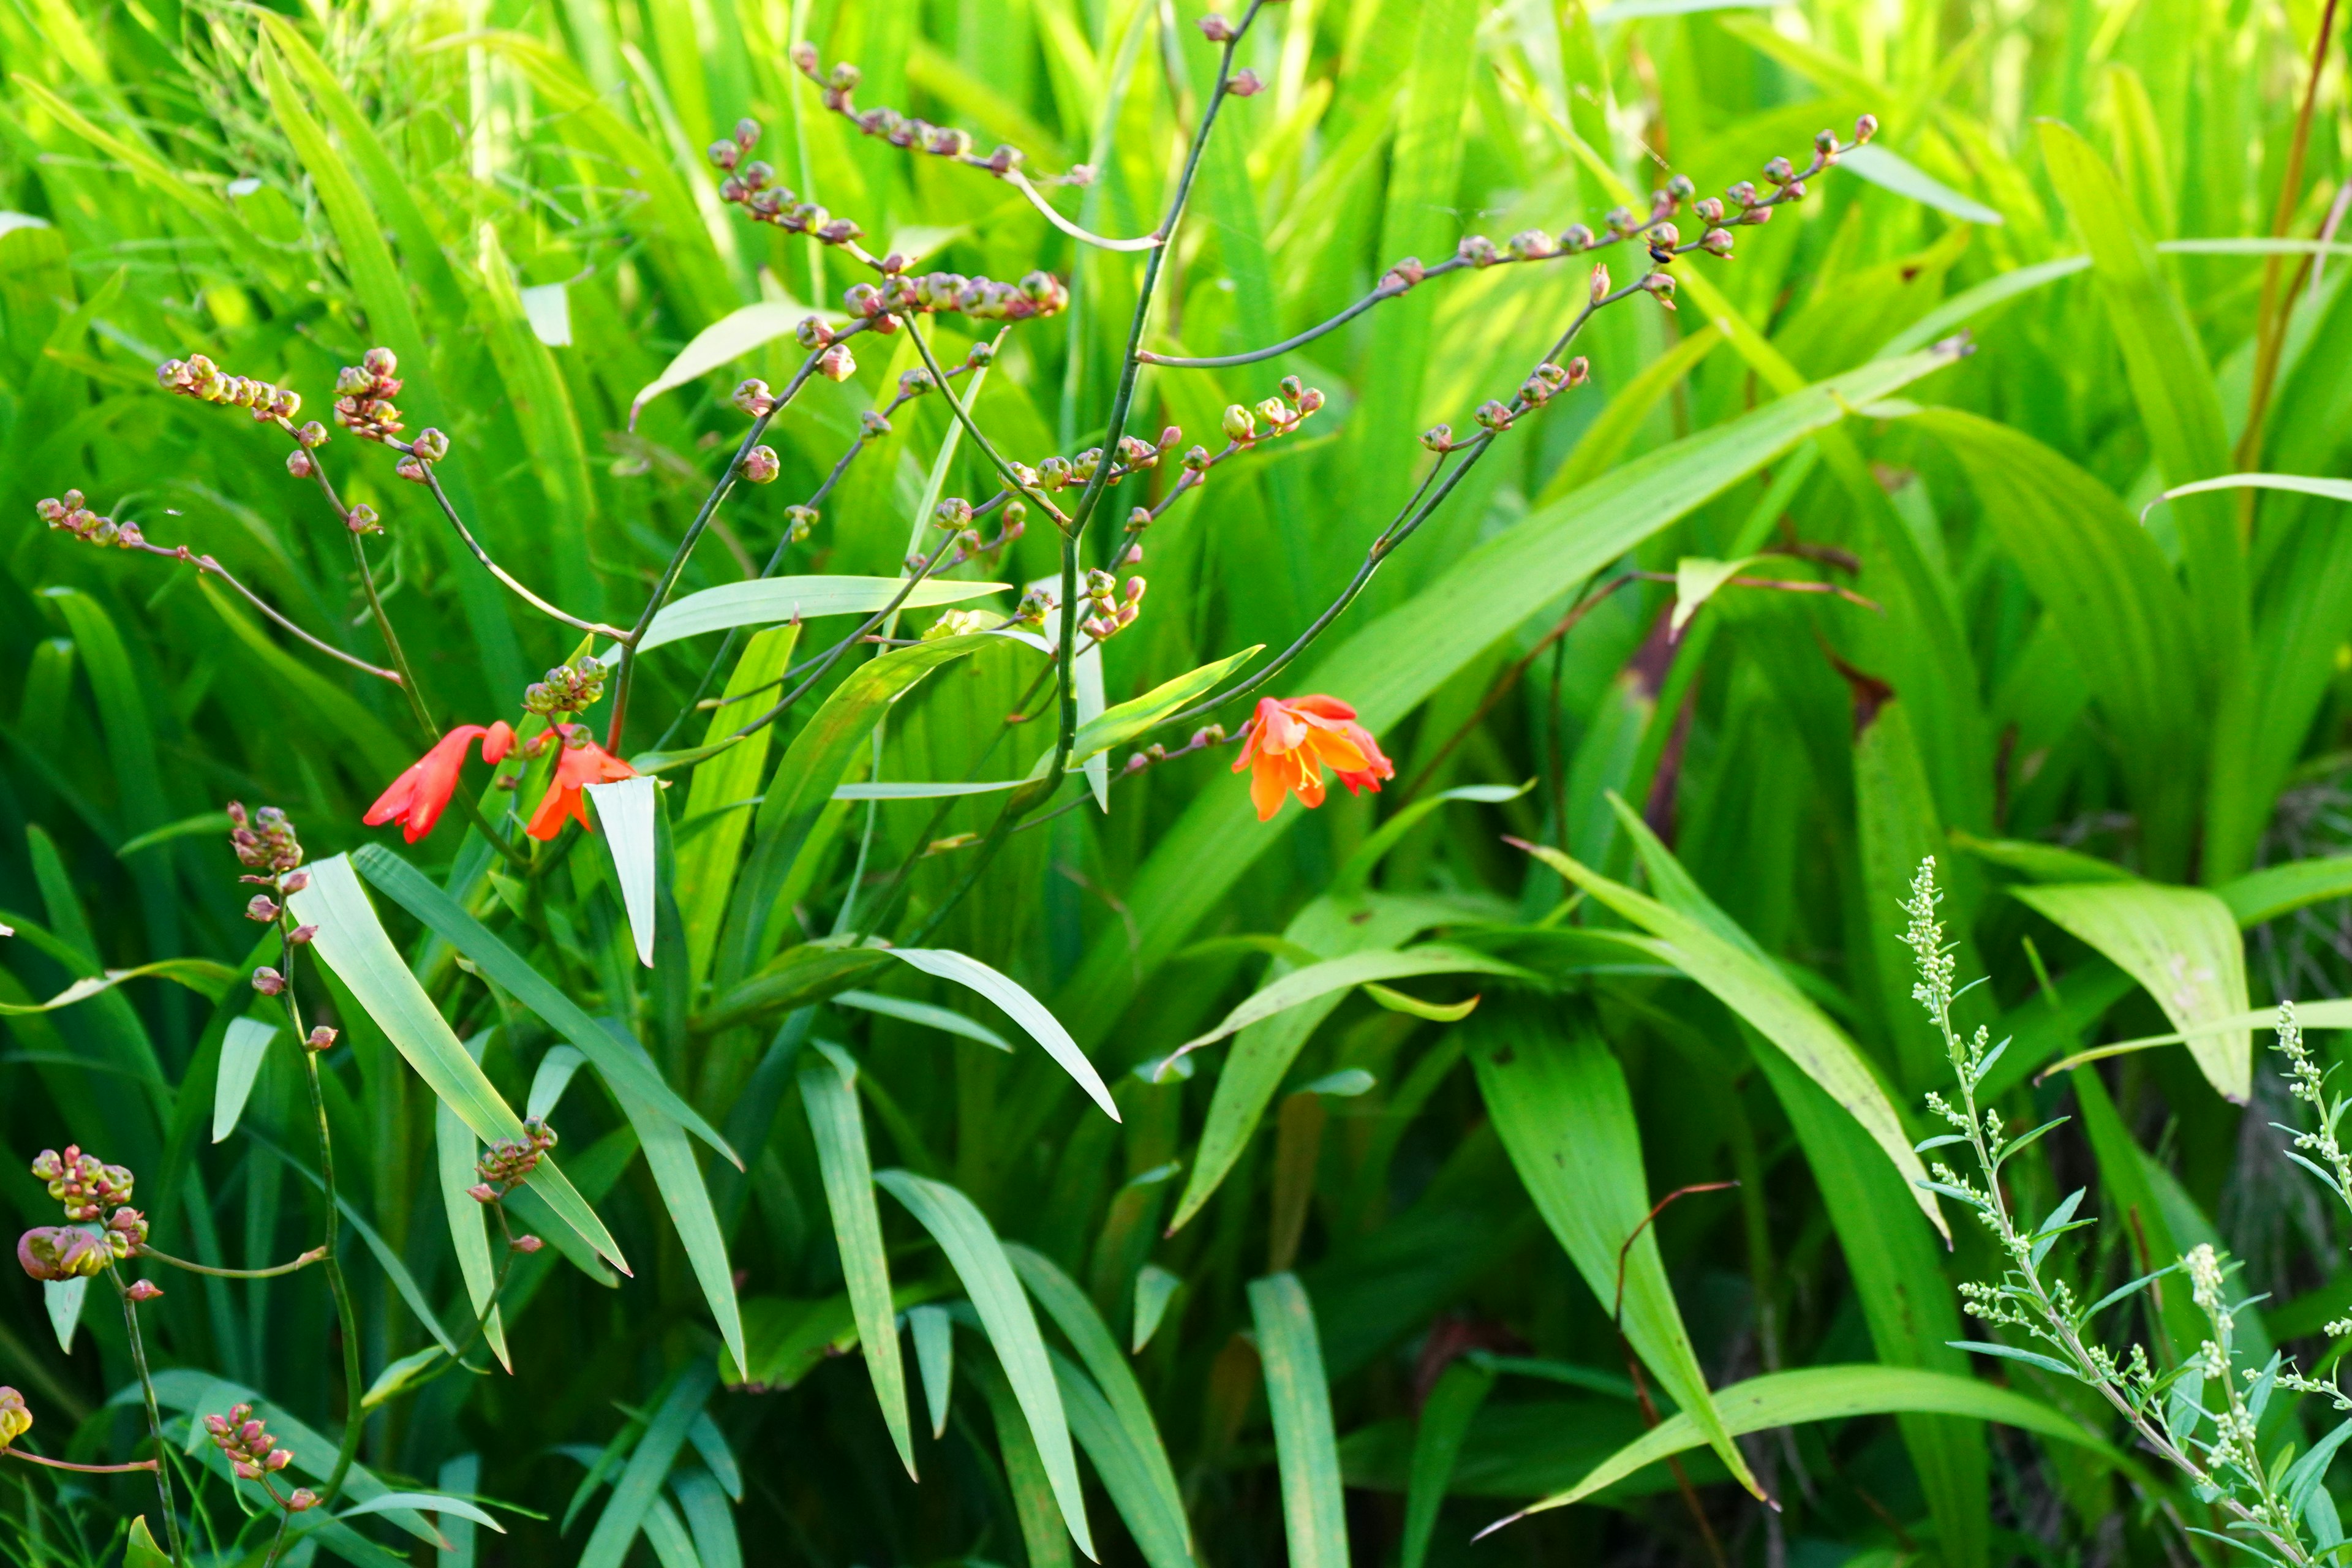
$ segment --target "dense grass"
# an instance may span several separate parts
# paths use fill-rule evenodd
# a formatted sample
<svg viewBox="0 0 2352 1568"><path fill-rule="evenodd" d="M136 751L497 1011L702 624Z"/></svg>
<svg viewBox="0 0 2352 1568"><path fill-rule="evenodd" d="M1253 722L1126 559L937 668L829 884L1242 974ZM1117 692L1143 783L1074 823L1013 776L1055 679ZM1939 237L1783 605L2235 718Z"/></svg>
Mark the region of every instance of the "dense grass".
<svg viewBox="0 0 2352 1568"><path fill-rule="evenodd" d="M1690 254L1676 310L1636 293L1585 330L1591 379L1520 415L1269 692L1355 704L1396 766L1380 793L1258 822L1228 744L1121 774L1246 702L1125 740L1108 757L1109 806L1003 796L831 800L842 784L1015 778L1052 749L1055 666L1004 638L924 644L945 661L886 711L862 687L900 667L859 643L761 739L700 763L674 761L656 847L525 838L548 763L460 786L514 840L503 864L462 810L412 847L360 816L436 732L497 719L584 648L483 570L428 494L341 428L320 458L385 531L364 542L423 710L350 660L390 660L344 529L315 487L289 477L282 435L157 386L154 367L198 352L326 418L339 368L397 350L408 426L448 433L435 468L483 546L576 620L630 627L743 439L746 376L782 387L807 358L790 329L872 275L842 250L746 221L701 150L745 115L780 182L856 221L876 253L999 279L1063 280L1066 309L1012 324L971 402L977 425L1009 458L1100 445L1146 261L1079 244L986 172L907 152L830 115L787 47L863 68L856 97L1019 145L1046 199L1086 227L1141 236L1158 222L1218 81L1218 55L1183 9L1138 0L521 0L373 8L0 5L0 1003L45 999L101 969L208 960L47 1013L1 1016L6 1163L71 1142L136 1171L153 1246L214 1266L276 1264L317 1245L331 1129L362 1386L478 1317L452 1234L465 1235L476 1132L561 1090L557 1156L632 1277L524 1198L499 1300L513 1370L463 1370L370 1405L358 1459L398 1489L479 1493L508 1534L439 1517L467 1561L2055 1563L2223 1560L2211 1510L2169 1477L2061 1437L2122 1426L2079 1386L2019 1362L1971 1360L1954 1288L2000 1266L1964 1216L1931 1221L1910 1142L1941 1130L1919 1107L1946 1062L1913 995L1898 902L1935 854L1963 977L1959 1023L2014 1039L1985 1090L2013 1127L2074 1119L2002 1174L2022 1215L2077 1189L2105 1223L2057 1256L2086 1296L2215 1240L2243 1263L2241 1347L2315 1365L2352 1297L2324 1214L2270 1129L2294 1108L2242 1022L2032 1082L2068 1054L2341 988L2352 551L2340 498L2167 486L2346 470L2352 268L2262 241L2334 234L2347 185L2340 35L2312 78L2321 6L2077 0L2037 5L1812 1L1778 10L1386 0L1265 5L1234 53L1265 84L1226 99L1142 345L1167 357L1228 355L1283 339L1469 235L1605 226L1605 214L1685 174L1703 196L1867 114L1878 149L1813 180L1727 260ZM1580 259L1465 268L1257 364L1145 371L1124 430L1184 432L1167 460L1108 494L1071 564L1150 581L1135 624L1107 643L1100 679L1112 705L1260 644L1262 668L1353 580L1435 459L1420 439L1512 397L1587 298ZM803 539L784 509L807 499L921 365L912 332L851 339L857 369L812 382L766 428L782 472L736 488L683 570L676 598L759 574L897 577L934 503L1001 487L940 394L910 399L869 436ZM139 1311L167 1436L257 1394L312 1486L350 1424L347 1351L323 1268L256 1282L142 1268L168 1293ZM254 964L285 964L226 847L225 801L282 806L314 864L348 865L453 1037L383 1001L407 983L353 956L352 903L299 953L293 998L342 1032L312 1077ZM29 1279L0 1310L0 1367L36 1419L20 1447L121 1463L152 1452L121 1314L100 1277L68 1352ZM753 715L856 621L700 635L634 659L616 751L654 766ZM0 1548L23 1563L121 1561L145 1475L0 1485ZM875 935L980 959L1040 1001L1108 1082L1104 1112L1021 1020L950 979L823 942ZM1296 431L1223 458L1137 537L1229 405L1275 397L1287 374L1325 405ZM211 556L313 643L187 564L79 542L33 506L78 487L94 510ZM1639 1469L1594 1499L1468 1539L1684 1410L1699 1430L1678 1467ZM1281 976L1349 954L1404 953L1152 1071ZM199 1433L196 1554L259 1563L275 1515L248 1527ZM1064 565L1041 503L1017 540L947 578L1024 585ZM360 1521L296 1550L361 1563L433 1550L397 1522ZM2195 1351L2178 1291L2114 1323L2171 1364ZM496 1094L439 1096L409 1063L462 1043ZM217 1083L278 1024L234 1132L212 1142ZM2266 1416L2263 1452L2324 1434L2324 1400ZM937 316L925 340L961 364L990 322ZM1760 1429L1735 1437L1706 1390L1746 1384ZM705 368L643 395L692 340L725 322ZM27 1226L58 1222L29 1174L4 1185ZM629 917L639 867L657 950L642 966ZM1644 270L1636 246L1602 253L1621 288Z"/></svg>

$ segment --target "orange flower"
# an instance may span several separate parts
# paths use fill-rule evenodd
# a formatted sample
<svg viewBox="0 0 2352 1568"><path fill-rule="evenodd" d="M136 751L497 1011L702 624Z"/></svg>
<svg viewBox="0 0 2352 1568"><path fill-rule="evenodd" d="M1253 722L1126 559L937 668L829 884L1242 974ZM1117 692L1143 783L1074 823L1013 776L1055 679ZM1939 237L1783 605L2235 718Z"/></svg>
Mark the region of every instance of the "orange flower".
<svg viewBox="0 0 2352 1568"><path fill-rule="evenodd" d="M552 727L563 743L548 790L526 826L527 834L535 838L552 841L567 818L576 819L584 829L593 830L581 791L587 784L615 782L637 775L635 770L590 740L585 727L574 724L562 724Z"/></svg>
<svg viewBox="0 0 2352 1568"><path fill-rule="evenodd" d="M503 759L515 742L514 731L502 721L490 726L461 725L449 731L387 788L362 818L368 826L396 821L402 824L406 842L414 844L431 831L454 793L470 742L481 737L483 760L494 766Z"/></svg>
<svg viewBox="0 0 2352 1568"><path fill-rule="evenodd" d="M1349 704L1326 695L1309 695L1286 700L1263 699L1243 731L1244 747L1233 771L1251 770L1250 795L1262 822L1272 819L1288 794L1295 793L1308 809L1319 805L1326 795L1321 769L1329 765L1351 793L1380 789L1380 780L1395 776L1392 766Z"/></svg>

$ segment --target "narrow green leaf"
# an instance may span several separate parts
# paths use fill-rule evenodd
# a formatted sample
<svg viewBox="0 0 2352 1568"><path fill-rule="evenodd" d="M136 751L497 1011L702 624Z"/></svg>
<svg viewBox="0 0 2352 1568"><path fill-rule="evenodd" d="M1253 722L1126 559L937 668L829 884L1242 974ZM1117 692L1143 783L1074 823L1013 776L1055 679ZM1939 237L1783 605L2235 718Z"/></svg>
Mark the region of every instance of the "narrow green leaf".
<svg viewBox="0 0 2352 1568"><path fill-rule="evenodd" d="M1534 1205L1600 1303L1672 1398L1698 1422L1733 1477L1760 1498L1762 1494L1727 1431L1712 1414L1707 1384L1672 1289L1649 1218L1652 1203L1643 1163L1640 1133L1622 1072L1601 1037L1588 1003L1509 1000L1483 1010L1465 1028L1479 1088L1496 1131Z"/></svg>
<svg viewBox="0 0 2352 1568"><path fill-rule="evenodd" d="M1758 1377L1718 1391L1716 1401L1730 1431L1738 1436L1784 1426L1906 1411L1932 1412L1990 1420L2076 1447L2128 1475L2138 1471L2133 1461L2050 1406L2012 1391L1969 1378L1915 1369L1861 1364L1816 1367ZM1618 1452L1570 1489L1510 1516L1512 1520L1575 1502L1675 1454L1702 1447L1706 1440L1686 1414L1676 1414Z"/></svg>
<svg viewBox="0 0 2352 1568"><path fill-rule="evenodd" d="M846 1054L820 1043L821 1060L805 1061L799 1072L801 1092L815 1147L855 1323L881 1413L909 1477L916 1474L906 1390L887 1254L883 1241L863 1118L855 1091L856 1068Z"/></svg>
<svg viewBox="0 0 2352 1568"><path fill-rule="evenodd" d="M656 779L640 775L614 783L587 784L584 792L593 804L615 874L641 965L653 967L656 933Z"/></svg>
<svg viewBox="0 0 2352 1568"><path fill-rule="evenodd" d="M709 973L744 838L751 826L752 816L740 805L757 797L775 727L768 726L695 767L675 848L674 888L686 938L689 984L698 984ZM721 741L772 706L798 640L798 626L770 627L752 635L730 674L720 706L713 712L705 737L706 744Z"/></svg>
<svg viewBox="0 0 2352 1568"><path fill-rule="evenodd" d="M1522 967L1472 950L1437 942L1400 951L1386 950L1352 953L1298 969L1268 984L1234 1007L1214 1028L1184 1043L1182 1050L1194 1050L1297 1005L1370 982L1420 975L1470 973L1502 975L1532 982L1536 977Z"/></svg>
<svg viewBox="0 0 2352 1568"><path fill-rule="evenodd" d="M905 591L904 608L919 609L962 603L1009 590L1005 584L931 579L908 588L904 577L849 577L806 576L751 580L717 586L674 601L660 610L638 647L641 653L689 637L746 626L763 626L849 614L869 615L886 608Z"/></svg>
<svg viewBox="0 0 2352 1568"><path fill-rule="evenodd" d="M1459 1360L1447 1368L1422 1406L1416 1428L1411 1465L1402 1551L1402 1568L1424 1568L1431 1540L1465 1440L1496 1379L1495 1372Z"/></svg>
<svg viewBox="0 0 2352 1568"><path fill-rule="evenodd" d="M929 1305L911 1309L907 1315L934 1440L944 1437L952 1391L953 1363L952 1318L946 1308Z"/></svg>
<svg viewBox="0 0 2352 1568"><path fill-rule="evenodd" d="M852 989L831 997L833 1004L894 1017L980 1042L1009 1054L1013 1045L995 1030L946 1008L907 999Z"/></svg>
<svg viewBox="0 0 2352 1568"><path fill-rule="evenodd" d="M1158 1265L1147 1262L1139 1271L1135 1280L1130 1354L1140 1354L1156 1333L1172 1300L1183 1282L1181 1278Z"/></svg>
<svg viewBox="0 0 2352 1568"><path fill-rule="evenodd" d="M890 948L889 953L925 973L959 984L988 998L1023 1027L1114 1121L1121 1121L1119 1110L1097 1070L1072 1037L1047 1008L1018 983L969 955L944 949Z"/></svg>
<svg viewBox="0 0 2352 1568"><path fill-rule="evenodd" d="M63 1280L43 1280L42 1284L45 1310L62 1353L71 1355L73 1337L85 1304L89 1282L88 1277Z"/></svg>
<svg viewBox="0 0 2352 1568"><path fill-rule="evenodd" d="M338 856L310 864L311 884L289 900L298 919L319 928L311 949L335 973L433 1091L485 1144L523 1138L521 1122L456 1038L385 935L347 857ZM623 1273L630 1272L617 1245L551 1158L544 1155L527 1183L572 1230Z"/></svg>
<svg viewBox="0 0 2352 1568"><path fill-rule="evenodd" d="M738 308L698 331L656 376L633 396L628 412L628 426L634 430L640 411L651 399L736 361L767 344L793 334L801 321L814 315L839 321L837 313L815 310L790 300L764 300Z"/></svg>
<svg viewBox="0 0 2352 1568"><path fill-rule="evenodd" d="M1969 223L1998 226L2006 223L2000 213L1947 186L1880 142L1843 150L1839 158L1839 167L1883 188Z"/></svg>
<svg viewBox="0 0 2352 1568"><path fill-rule="evenodd" d="M247 1017L236 1017L228 1023L223 1040L215 1099L211 1142L217 1143L225 1141L236 1127L267 1048L278 1031L276 1026Z"/></svg>
<svg viewBox="0 0 2352 1568"><path fill-rule="evenodd" d="M689 1426L716 1384L716 1372L709 1361L697 1361L680 1373L650 1418L582 1552L579 1568L620 1568L686 1441Z"/></svg>
<svg viewBox="0 0 2352 1568"><path fill-rule="evenodd" d="M874 1180L905 1205L940 1247L964 1286L1013 1391L1071 1537L1089 1560L1099 1561L1089 1530L1066 1416L1053 1373L1028 1300L992 1228L968 1197L951 1186L896 1169L878 1172Z"/></svg>
<svg viewBox="0 0 2352 1568"><path fill-rule="evenodd" d="M1295 1274L1284 1273L1251 1280L1248 1294L1274 1428L1289 1563L1295 1568L1346 1568L1349 1562L1345 1508L1329 1397L1312 1303Z"/></svg>
<svg viewBox="0 0 2352 1568"><path fill-rule="evenodd" d="M1050 1352L1058 1388L1076 1440L1093 1463L1097 1474L1150 1568L1191 1568L1194 1562L1181 1510L1171 1510L1143 1454L1136 1448L1130 1431L1117 1416L1088 1374L1057 1352Z"/></svg>

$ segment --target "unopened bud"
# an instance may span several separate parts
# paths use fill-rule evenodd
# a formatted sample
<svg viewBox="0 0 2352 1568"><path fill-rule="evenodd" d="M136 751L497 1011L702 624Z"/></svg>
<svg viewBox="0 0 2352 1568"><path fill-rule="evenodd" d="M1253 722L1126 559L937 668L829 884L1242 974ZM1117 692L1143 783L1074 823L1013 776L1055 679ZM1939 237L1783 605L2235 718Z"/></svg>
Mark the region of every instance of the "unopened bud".
<svg viewBox="0 0 2352 1568"><path fill-rule="evenodd" d="M1611 292L1611 275L1605 264L1596 264L1592 269L1589 289L1589 299L1592 304L1597 305Z"/></svg>
<svg viewBox="0 0 2352 1568"><path fill-rule="evenodd" d="M339 1031L331 1026L320 1025L310 1030L304 1042L305 1048L314 1052L320 1052L331 1048L338 1037Z"/></svg>
<svg viewBox="0 0 2352 1568"><path fill-rule="evenodd" d="M970 524L973 510L966 498L951 497L941 500L935 508L933 521L935 525L943 529L959 529Z"/></svg>
<svg viewBox="0 0 2352 1568"><path fill-rule="evenodd" d="M1726 199L1736 206L1744 209L1754 205L1759 198L1757 189L1751 182L1740 181L1727 187L1725 194Z"/></svg>
<svg viewBox="0 0 2352 1568"><path fill-rule="evenodd" d="M1213 43L1226 43L1237 37L1231 24L1224 16L1213 13L1200 19L1197 25L1206 39Z"/></svg>
<svg viewBox="0 0 2352 1568"><path fill-rule="evenodd" d="M1642 279L1640 287L1655 297L1662 307L1670 310L1675 309L1674 298L1676 283L1673 275L1663 272L1654 272Z"/></svg>
<svg viewBox="0 0 2352 1568"><path fill-rule="evenodd" d="M1124 597L1129 604L1139 603L1144 597L1148 585L1146 579L1139 575L1129 577L1125 585Z"/></svg>
<svg viewBox="0 0 2352 1568"><path fill-rule="evenodd" d="M150 1279L141 1279L129 1286L125 1291L126 1297L133 1302L142 1302L161 1297L164 1293L162 1289Z"/></svg>
<svg viewBox="0 0 2352 1568"><path fill-rule="evenodd" d="M1326 400L1325 395L1318 388L1308 387L1301 392L1297 400L1297 412L1302 417L1313 415L1325 405Z"/></svg>
<svg viewBox="0 0 2352 1568"><path fill-rule="evenodd" d="M786 508L787 536L791 542L801 542L808 537L820 517L820 513L814 509L803 505L794 505Z"/></svg>
<svg viewBox="0 0 2352 1568"><path fill-rule="evenodd" d="M1877 133L1880 122L1875 115L1865 113L1857 118L1854 130L1854 140L1856 143L1867 143Z"/></svg>
<svg viewBox="0 0 2352 1568"><path fill-rule="evenodd" d="M1589 382L1591 374L1589 361L1585 356L1579 355L1571 359L1566 367L1568 384L1571 386L1582 385Z"/></svg>
<svg viewBox="0 0 2352 1568"><path fill-rule="evenodd" d="M837 383L845 381L856 371L856 363L848 345L844 343L835 343L824 351L818 363L818 371L828 379Z"/></svg>
<svg viewBox="0 0 2352 1568"><path fill-rule="evenodd" d="M319 928L316 924L299 925L287 934L287 941L297 945L307 945L314 939Z"/></svg>
<svg viewBox="0 0 2352 1568"><path fill-rule="evenodd" d="M285 989L285 979L276 969L267 966L257 967L251 975L251 983L254 990L266 996L276 996Z"/></svg>
<svg viewBox="0 0 2352 1568"><path fill-rule="evenodd" d="M1480 405L1474 416L1481 426L1491 431L1508 430L1513 421L1512 410L1499 401L1489 399Z"/></svg>
<svg viewBox="0 0 2352 1568"><path fill-rule="evenodd" d="M397 359L393 351L386 347L378 346L369 349L362 357L362 367L371 375L378 379L390 378L397 374Z"/></svg>
<svg viewBox="0 0 2352 1568"><path fill-rule="evenodd" d="M421 484L425 482L427 474L426 465L415 456L404 457L394 464L394 476L410 482Z"/></svg>
<svg viewBox="0 0 2352 1568"><path fill-rule="evenodd" d="M1451 450L1453 432L1449 424L1441 423L1427 429L1420 438L1422 446L1432 452L1444 453Z"/></svg>
<svg viewBox="0 0 2352 1568"><path fill-rule="evenodd" d="M467 1194L479 1203L486 1204L496 1201L499 1195L498 1191L486 1183L474 1184L467 1190Z"/></svg>
<svg viewBox="0 0 2352 1568"><path fill-rule="evenodd" d="M309 451L298 448L289 453L286 460L286 467L290 476L299 479L312 478L316 472L316 463Z"/></svg>
<svg viewBox="0 0 2352 1568"><path fill-rule="evenodd" d="M1709 254L1717 258L1730 258L1734 249L1734 238L1727 229L1720 227L1707 229L1701 241L1702 247Z"/></svg>
<svg viewBox="0 0 2352 1568"><path fill-rule="evenodd" d="M802 347L813 352L829 345L834 342L834 334L828 325L819 317L810 315L800 321L795 330L795 338Z"/></svg>
<svg viewBox="0 0 2352 1568"><path fill-rule="evenodd" d="M1560 247L1570 254L1579 253L1591 247L1596 237L1589 227L1581 224L1574 224L1562 231L1558 238Z"/></svg>
<svg viewBox="0 0 2352 1568"><path fill-rule="evenodd" d="M540 1251L545 1243L537 1235L526 1234L514 1238L511 1244L513 1250L528 1255Z"/></svg>
<svg viewBox="0 0 2352 1568"><path fill-rule="evenodd" d="M419 431L411 444L411 454L425 462L438 462L446 458L449 448L449 442L446 435L439 429L428 426Z"/></svg>
<svg viewBox="0 0 2352 1568"><path fill-rule="evenodd" d="M1120 558L1121 564L1128 565L1140 564L1144 558L1143 546L1139 542L1129 546Z"/></svg>
<svg viewBox="0 0 2352 1568"><path fill-rule="evenodd" d="M732 405L740 412L754 418L768 416L774 408L774 400L767 383L758 378L749 378L739 384L731 396Z"/></svg>
<svg viewBox="0 0 2352 1568"><path fill-rule="evenodd" d="M245 911L247 918L260 923L275 920L279 912L279 906L267 895L257 894L249 900Z"/></svg>
<svg viewBox="0 0 2352 1568"><path fill-rule="evenodd" d="M1787 184L1795 175L1790 161L1784 156L1774 156L1765 166L1762 172L1768 181L1777 185Z"/></svg>
<svg viewBox="0 0 2352 1568"><path fill-rule="evenodd" d="M763 485L773 481L782 470L779 458L772 448L764 445L756 445L745 456L741 464L741 475L747 482L756 485Z"/></svg>
<svg viewBox="0 0 2352 1568"><path fill-rule="evenodd" d="M1212 465L1212 458L1205 447L1196 444L1187 449L1181 459L1182 467L1189 471L1198 473L1205 471Z"/></svg>
<svg viewBox="0 0 2352 1568"><path fill-rule="evenodd" d="M807 41L802 41L793 45L789 56L794 67L806 74L814 76L817 73L820 62L820 57L814 45Z"/></svg>
<svg viewBox="0 0 2352 1568"><path fill-rule="evenodd" d="M310 879L309 870L298 869L282 877L280 885L283 890L289 895L302 890L309 886Z"/></svg>
<svg viewBox="0 0 2352 1568"><path fill-rule="evenodd" d="M1255 412L1268 422L1278 433L1293 421L1294 416L1286 404L1279 398L1268 398L1260 402L1255 407Z"/></svg>
<svg viewBox="0 0 2352 1568"><path fill-rule="evenodd" d="M1833 131L1825 128L1816 133L1813 142L1816 153L1833 161L1833 157L1840 148Z"/></svg>
<svg viewBox="0 0 2352 1568"><path fill-rule="evenodd" d="M1719 224L1724 213L1723 202L1714 197L1706 197L1695 202L1693 209L1696 216L1709 226Z"/></svg>
<svg viewBox="0 0 2352 1568"><path fill-rule="evenodd" d="M707 150L707 155L709 162L719 170L732 172L741 154L742 149L732 141L719 141L710 144Z"/></svg>
<svg viewBox="0 0 2352 1568"><path fill-rule="evenodd" d="M1510 253L1521 261L1539 259L1557 254L1558 246L1552 236L1543 230L1530 229L1513 236L1508 243Z"/></svg>
<svg viewBox="0 0 2352 1568"><path fill-rule="evenodd" d="M1234 75L1227 84L1227 91L1234 97L1246 98L1255 96L1263 90L1265 85L1254 69L1244 68Z"/></svg>
<svg viewBox="0 0 2352 1568"><path fill-rule="evenodd" d="M1247 442L1255 437L1255 422L1249 409L1240 405L1228 405L1223 416L1222 427L1224 434L1234 442Z"/></svg>
<svg viewBox="0 0 2352 1568"><path fill-rule="evenodd" d="M854 89L862 79L862 72L856 65L846 62L837 62L828 74L828 85L838 90L846 91Z"/></svg>
<svg viewBox="0 0 2352 1568"><path fill-rule="evenodd" d="M316 420L305 423L296 433L297 439L302 447L314 450L327 444L330 433L323 424Z"/></svg>
<svg viewBox="0 0 2352 1568"><path fill-rule="evenodd" d="M289 1512L306 1511L317 1506L320 1500L318 1494L309 1488L297 1488L288 1498L286 1507Z"/></svg>

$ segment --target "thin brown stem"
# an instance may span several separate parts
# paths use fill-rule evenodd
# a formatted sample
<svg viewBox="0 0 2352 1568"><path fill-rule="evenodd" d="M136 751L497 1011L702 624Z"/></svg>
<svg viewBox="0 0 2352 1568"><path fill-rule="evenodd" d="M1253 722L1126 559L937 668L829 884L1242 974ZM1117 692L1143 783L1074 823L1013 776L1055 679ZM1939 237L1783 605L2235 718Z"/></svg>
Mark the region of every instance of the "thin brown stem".
<svg viewBox="0 0 2352 1568"><path fill-rule="evenodd" d="M403 684L403 677L398 671L376 667L313 635L282 614L246 585L210 555L197 555L187 546L167 547L143 542L137 547L148 553L193 564L200 573L220 578L269 620L312 648L362 672L395 684Z"/></svg>
<svg viewBox="0 0 2352 1568"><path fill-rule="evenodd" d="M2258 317L2257 354L2247 421L2237 449L2236 465L2242 471L2258 467L2267 411L2286 336L2285 326L2295 299L2310 271L2311 258L2302 258L2282 299L2281 281L2285 258L2275 253L2266 259ZM2305 165L2319 87L2332 36L2337 0L2326 0L2273 219L2272 237L2284 237L2302 198ZM2253 494L2249 490L2242 500L2242 533L2251 529Z"/></svg>

